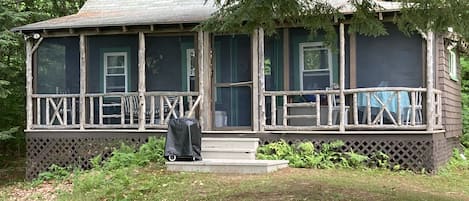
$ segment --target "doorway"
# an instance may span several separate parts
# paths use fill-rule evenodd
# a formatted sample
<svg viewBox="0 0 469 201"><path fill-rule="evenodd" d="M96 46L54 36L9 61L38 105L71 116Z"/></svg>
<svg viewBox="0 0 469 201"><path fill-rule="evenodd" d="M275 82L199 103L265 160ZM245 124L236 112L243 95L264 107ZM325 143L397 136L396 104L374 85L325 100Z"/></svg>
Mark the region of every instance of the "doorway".
<svg viewBox="0 0 469 201"><path fill-rule="evenodd" d="M214 105L213 116L213 124L215 129L227 129L252 130L252 70L251 47L251 38L247 35L219 35L213 37L214 53L213 57L214 61L213 98Z"/></svg>

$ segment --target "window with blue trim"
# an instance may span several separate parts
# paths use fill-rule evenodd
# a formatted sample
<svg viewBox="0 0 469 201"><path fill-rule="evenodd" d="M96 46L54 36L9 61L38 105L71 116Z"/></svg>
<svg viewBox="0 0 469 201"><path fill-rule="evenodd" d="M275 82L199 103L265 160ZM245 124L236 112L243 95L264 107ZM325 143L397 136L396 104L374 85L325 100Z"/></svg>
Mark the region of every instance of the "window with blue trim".
<svg viewBox="0 0 469 201"><path fill-rule="evenodd" d="M127 52L108 52L104 54L104 87L105 93L114 92L127 92L128 90L127 85L128 87L127 80L128 74L127 69L128 61L127 63L128 57Z"/></svg>
<svg viewBox="0 0 469 201"><path fill-rule="evenodd" d="M309 90L324 89L331 86L332 74L331 75L332 59L331 50L325 46L322 42L313 42L309 43L300 43L300 90Z"/></svg>

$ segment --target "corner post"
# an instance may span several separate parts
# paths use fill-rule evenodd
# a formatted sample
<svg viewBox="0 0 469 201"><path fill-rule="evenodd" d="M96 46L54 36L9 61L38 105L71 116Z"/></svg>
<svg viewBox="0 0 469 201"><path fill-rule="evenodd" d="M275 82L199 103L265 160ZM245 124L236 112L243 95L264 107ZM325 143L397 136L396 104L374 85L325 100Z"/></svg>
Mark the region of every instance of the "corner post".
<svg viewBox="0 0 469 201"><path fill-rule="evenodd" d="M258 31L258 64L259 68L258 73L258 82L259 90L258 88L259 98L259 105L258 107L260 120L259 127L259 131L264 131L266 122L266 107L264 94L265 92L265 76L264 72L265 68L264 63L264 32L263 28L259 28Z"/></svg>
<svg viewBox="0 0 469 201"><path fill-rule="evenodd" d="M26 122L26 130L30 130L32 128L33 120L33 110L32 95L33 91L32 84L33 79L32 70L33 45L31 40L28 38L26 38L26 113L27 117Z"/></svg>
<svg viewBox="0 0 469 201"><path fill-rule="evenodd" d="M143 32L139 32L139 41L138 62L138 91L139 101L138 110L139 108L138 115L139 113L138 120L138 130L141 130L140 131L145 129L145 124L146 120L145 118L146 102L145 97L146 87L145 68L146 65L145 60L145 54L146 50L145 43L145 35Z"/></svg>
<svg viewBox="0 0 469 201"><path fill-rule="evenodd" d="M339 85L340 95L340 124L339 128L340 132L344 132L345 130L345 102L345 96L344 92L345 86L345 37L344 24L340 22L340 28L339 32L340 36L340 65L339 69L340 75L340 81Z"/></svg>
<svg viewBox="0 0 469 201"><path fill-rule="evenodd" d="M80 35L80 95L79 100L80 106L79 104L80 118L80 130L84 130L84 128L86 120L86 111L85 113L86 107L86 96L85 98L86 90L86 67L87 69L86 62L86 40L85 35L81 34Z"/></svg>
<svg viewBox="0 0 469 201"><path fill-rule="evenodd" d="M434 32L430 31L428 31L426 35L427 36L426 47L426 52L427 52L426 56L427 62L426 60L427 65L426 70L427 71L426 76L426 85L427 89L426 98L426 111L427 127L427 131L433 131L434 129L434 122L435 118L434 117L434 83L434 55L433 51L434 47L434 40L435 36Z"/></svg>

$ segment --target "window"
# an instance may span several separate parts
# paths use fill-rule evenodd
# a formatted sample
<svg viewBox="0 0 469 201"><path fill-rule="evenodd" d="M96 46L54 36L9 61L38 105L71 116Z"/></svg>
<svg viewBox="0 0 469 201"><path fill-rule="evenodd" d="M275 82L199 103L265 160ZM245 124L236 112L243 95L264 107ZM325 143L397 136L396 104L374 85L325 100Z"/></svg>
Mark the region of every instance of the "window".
<svg viewBox="0 0 469 201"><path fill-rule="evenodd" d="M115 92L128 92L127 85L127 74L128 76L127 67L127 52L110 52L108 53L104 53L104 93Z"/></svg>
<svg viewBox="0 0 469 201"><path fill-rule="evenodd" d="M457 69L457 60L456 53L451 49L450 49L448 54L448 58L449 74L452 80L458 80Z"/></svg>
<svg viewBox="0 0 469 201"><path fill-rule="evenodd" d="M324 46L323 42L315 42L311 43L300 43L300 90L307 90L324 89L331 86L332 77L331 71L332 59L331 50Z"/></svg>

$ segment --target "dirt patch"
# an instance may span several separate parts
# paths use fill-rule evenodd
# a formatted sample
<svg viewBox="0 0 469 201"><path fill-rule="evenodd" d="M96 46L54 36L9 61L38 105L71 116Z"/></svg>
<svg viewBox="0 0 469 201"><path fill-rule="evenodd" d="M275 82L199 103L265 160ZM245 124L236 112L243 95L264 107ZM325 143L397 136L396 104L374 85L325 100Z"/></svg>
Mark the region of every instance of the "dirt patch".
<svg viewBox="0 0 469 201"><path fill-rule="evenodd" d="M64 181L59 183L53 182L45 182L33 188L18 187L12 186L9 190L8 197L7 201L18 201L41 200L56 200L58 192L71 192L73 184L69 181Z"/></svg>

